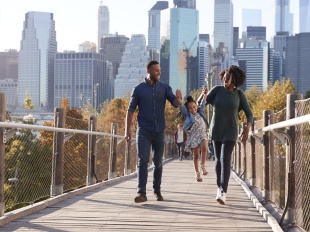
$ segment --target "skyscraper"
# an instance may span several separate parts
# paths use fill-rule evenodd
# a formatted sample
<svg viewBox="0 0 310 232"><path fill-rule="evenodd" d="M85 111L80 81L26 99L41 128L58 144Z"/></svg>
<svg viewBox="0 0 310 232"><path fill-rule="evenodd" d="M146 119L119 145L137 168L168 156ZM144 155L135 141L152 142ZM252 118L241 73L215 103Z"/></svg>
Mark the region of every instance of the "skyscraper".
<svg viewBox="0 0 310 232"><path fill-rule="evenodd" d="M310 32L310 1L308 0L299 0L299 32Z"/></svg>
<svg viewBox="0 0 310 232"><path fill-rule="evenodd" d="M287 31L291 36L293 33L293 27L292 16L290 13L290 0L276 0L275 3L275 33L278 32L282 32Z"/></svg>
<svg viewBox="0 0 310 232"><path fill-rule="evenodd" d="M148 14L149 16L148 35L148 49L153 49L157 51L159 51L160 47L160 12L163 10L168 8L168 1L157 1L155 5L150 9Z"/></svg>
<svg viewBox="0 0 310 232"><path fill-rule="evenodd" d="M188 95L193 89L197 88L198 84L198 59L197 52L198 48L199 34L198 30L199 26L199 13L196 9L190 8L179 8L166 9L162 11L161 28L161 50L160 59L162 71L161 78L163 82L169 83L173 90L180 89L184 95Z"/></svg>
<svg viewBox="0 0 310 232"><path fill-rule="evenodd" d="M106 63L102 54L88 52L75 53L77 52L70 52L66 53L57 53L55 59L55 94L54 103L55 107L61 106L62 98L65 96L68 100L71 107L82 108L88 100L92 105L98 109L98 106L103 103L103 91L105 83L104 82L107 70Z"/></svg>
<svg viewBox="0 0 310 232"><path fill-rule="evenodd" d="M98 35L97 48L98 52L100 51L101 47L101 39L105 36L107 36L110 32L110 23L109 10L107 6L103 6L101 0L98 10Z"/></svg>
<svg viewBox="0 0 310 232"><path fill-rule="evenodd" d="M246 71L247 77L245 85L247 90L248 89L253 86L256 86L266 91L268 83L268 62L269 44L267 41L263 41L255 40L251 39L244 42L242 47L236 49L236 54L238 58L238 62L243 66L243 70Z"/></svg>
<svg viewBox="0 0 310 232"><path fill-rule="evenodd" d="M286 77L291 79L291 80L296 87L297 92L302 94L306 94L306 93L310 88L310 80L309 76L310 70L309 62L310 44L310 32L304 32L306 33L301 33L294 35L296 36L291 36L287 37L286 44L286 68L285 66L286 72Z"/></svg>
<svg viewBox="0 0 310 232"><path fill-rule="evenodd" d="M228 54L229 59L233 54L233 5L231 0L215 0L214 3L214 48L215 50L219 46L220 42L223 42Z"/></svg>
<svg viewBox="0 0 310 232"><path fill-rule="evenodd" d="M141 34L132 35L131 40L127 44L124 51L120 65L118 69L118 73L115 80L115 87L114 91L115 95L114 97L124 97L130 94L133 88L143 80L146 76L146 65L149 60L149 57L147 53L145 36Z"/></svg>
<svg viewBox="0 0 310 232"><path fill-rule="evenodd" d="M261 10L257 9L242 9L242 32L246 30L248 26L261 26Z"/></svg>
<svg viewBox="0 0 310 232"><path fill-rule="evenodd" d="M247 38L252 38L258 40L266 40L266 27L258 26L248 26L247 29Z"/></svg>
<svg viewBox="0 0 310 232"><path fill-rule="evenodd" d="M17 81L18 75L18 54L17 50L11 50L4 52L0 52L0 80L3 80L9 78L15 80L13 81Z"/></svg>
<svg viewBox="0 0 310 232"><path fill-rule="evenodd" d="M18 103L21 107L24 102L25 94L27 90L29 95L32 99L33 104L41 109L53 110L54 88L54 56L57 51L57 47L55 26L55 22L53 19L53 14L44 12L28 12L25 16L24 26L23 30L20 50L19 55L18 80Z"/></svg>
<svg viewBox="0 0 310 232"><path fill-rule="evenodd" d="M196 0L173 0L174 5L175 9L176 7L179 8L187 8L196 9Z"/></svg>
<svg viewBox="0 0 310 232"><path fill-rule="evenodd" d="M106 78L106 83L104 87L104 100L110 100L114 98L114 84L116 76L118 73L118 69L122 60L122 57L125 50L125 47L129 39L123 35L119 35L117 34L115 35L110 35L102 39L103 43L102 48L100 52L104 55L106 60L110 62L112 66L111 75L109 78Z"/></svg>

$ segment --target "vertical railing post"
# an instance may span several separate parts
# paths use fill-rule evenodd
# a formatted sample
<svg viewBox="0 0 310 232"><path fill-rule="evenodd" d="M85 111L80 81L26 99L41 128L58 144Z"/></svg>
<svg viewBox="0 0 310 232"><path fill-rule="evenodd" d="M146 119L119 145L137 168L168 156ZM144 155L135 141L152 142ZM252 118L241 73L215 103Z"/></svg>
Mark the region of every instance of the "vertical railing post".
<svg viewBox="0 0 310 232"><path fill-rule="evenodd" d="M270 199L273 200L275 199L275 193L274 188L275 180L274 182L275 177L273 169L274 171L275 169L275 163L274 146L274 141L275 137L273 133L270 133L269 136L269 154L270 174L270 182L271 180L270 187ZM274 111L272 111L272 112L269 116L269 125L275 124L274 123Z"/></svg>
<svg viewBox="0 0 310 232"><path fill-rule="evenodd" d="M63 187L64 157L64 132L54 132L53 135L53 148L52 167L52 171L51 192L51 196L55 196L63 194ZM54 123L54 127L61 128L65 128L65 109L61 108L56 108L55 111Z"/></svg>
<svg viewBox="0 0 310 232"><path fill-rule="evenodd" d="M263 137L263 185L262 194L266 201L268 201L270 198L270 184L269 180L270 176L269 172L270 170L269 166L270 162L269 163L270 157L269 152L269 148L270 132L268 131L269 132L264 132ZM263 127L267 127L269 122L269 115L274 111L270 110L264 110L263 113Z"/></svg>
<svg viewBox="0 0 310 232"><path fill-rule="evenodd" d="M116 177L116 164L117 156L116 158L117 142L117 138L113 136L111 138L110 147L110 151L109 168L108 179L112 179ZM118 131L118 123L112 123L111 126L111 134L116 135L117 135Z"/></svg>
<svg viewBox="0 0 310 232"><path fill-rule="evenodd" d="M131 148L132 142L131 144L131 139L128 141L126 141L125 156L124 174L125 175L129 175L131 172Z"/></svg>
<svg viewBox="0 0 310 232"><path fill-rule="evenodd" d="M256 142L254 137L252 135L250 138L250 143L251 161L251 177L249 181L249 182L251 186L255 186L256 184L256 165L255 152L256 154L255 148L255 144ZM257 119L255 116L254 118L251 130L254 131L255 131L255 124L257 120Z"/></svg>
<svg viewBox="0 0 310 232"><path fill-rule="evenodd" d="M95 171L96 165L96 135L88 135L88 152L87 171L86 186L92 185L96 183L96 174L95 176L96 170ZM97 119L95 116L91 116L89 121L88 130L91 131L96 131L97 129Z"/></svg>
<svg viewBox="0 0 310 232"><path fill-rule="evenodd" d="M288 204L288 208L287 212L285 216L286 222L286 224L291 224L294 222L295 214L295 174L294 170L295 152L295 126L285 128L287 129L287 133L291 140L287 147L288 147L286 154L286 168L287 172L286 179L285 193L286 197L286 201ZM287 116L286 120L290 119L295 118L295 101L297 100L301 100L303 95L299 94L288 94L287 97L287 110L286 114Z"/></svg>
<svg viewBox="0 0 310 232"><path fill-rule="evenodd" d="M5 152L4 133L4 129L6 128L0 127L0 216L3 216L5 210L4 193L5 173ZM5 122L6 116L6 100L5 95L4 93L0 93L0 120L1 122Z"/></svg>
<svg viewBox="0 0 310 232"><path fill-rule="evenodd" d="M246 150L245 143L242 143L240 140L240 166L241 164L240 169L242 170L240 176L242 179L242 174L245 180L246 172ZM244 131L246 127L247 123L245 122L242 123L243 131Z"/></svg>

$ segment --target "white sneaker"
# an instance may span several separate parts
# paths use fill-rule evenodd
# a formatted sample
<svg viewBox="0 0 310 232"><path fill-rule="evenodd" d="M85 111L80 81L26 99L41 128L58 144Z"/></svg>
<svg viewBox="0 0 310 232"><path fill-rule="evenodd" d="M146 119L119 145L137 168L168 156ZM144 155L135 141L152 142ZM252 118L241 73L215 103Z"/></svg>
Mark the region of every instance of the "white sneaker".
<svg viewBox="0 0 310 232"><path fill-rule="evenodd" d="M220 204L225 205L226 197L226 193L222 191L221 192L219 196L218 196L217 200Z"/></svg>
<svg viewBox="0 0 310 232"><path fill-rule="evenodd" d="M218 200L221 194L221 190L218 186L217 191L216 200Z"/></svg>

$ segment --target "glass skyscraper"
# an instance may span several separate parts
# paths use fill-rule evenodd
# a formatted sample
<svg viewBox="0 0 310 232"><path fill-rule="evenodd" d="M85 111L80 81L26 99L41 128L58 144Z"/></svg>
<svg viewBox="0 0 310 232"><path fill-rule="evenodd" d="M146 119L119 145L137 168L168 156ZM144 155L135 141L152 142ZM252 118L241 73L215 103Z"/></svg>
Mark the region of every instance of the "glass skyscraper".
<svg viewBox="0 0 310 232"><path fill-rule="evenodd" d="M161 29L161 50L160 59L162 71L161 78L163 82L169 83L173 90L180 89L185 97L187 95L194 89L198 87L198 59L197 54L199 38L199 34L198 30L199 26L199 13L196 9L190 8L174 8L170 9L162 10Z"/></svg>
<svg viewBox="0 0 310 232"><path fill-rule="evenodd" d="M276 0L275 11L275 32L282 32L287 31L291 36L293 33L293 21L292 16L290 13L290 0Z"/></svg>
<svg viewBox="0 0 310 232"><path fill-rule="evenodd" d="M42 109L53 110L54 88L54 57L57 50L55 23L52 13L40 12L28 12L25 16L24 26L22 34L22 40L19 54L18 79L18 103L21 107L23 105L26 92L28 89L28 95L32 98L32 102L36 108Z"/></svg>
<svg viewBox="0 0 310 232"><path fill-rule="evenodd" d="M148 49L153 49L157 51L159 51L160 47L160 19L161 11L168 8L168 1L157 1L155 5L150 9L148 13L149 17L148 34Z"/></svg>
<svg viewBox="0 0 310 232"><path fill-rule="evenodd" d="M68 100L71 107L81 108L89 101L94 107L98 108L103 102L104 90L108 62L104 62L104 54L81 52L82 53L70 52L64 53L57 53L55 59L55 94L54 103L55 107L61 107L62 99L65 95Z"/></svg>
<svg viewBox="0 0 310 232"><path fill-rule="evenodd" d="M214 49L218 48L220 43L223 42L224 44L225 49L226 47L228 53L229 61L230 63L230 58L233 54L233 5L231 1L232 0L215 0L214 3Z"/></svg>
<svg viewBox="0 0 310 232"><path fill-rule="evenodd" d="M98 37L97 46L98 52L100 51L101 47L101 39L106 36L110 33L110 23L109 10L107 6L102 6L102 0L98 9Z"/></svg>
<svg viewBox="0 0 310 232"><path fill-rule="evenodd" d="M299 0L299 32L310 32L310 0Z"/></svg>

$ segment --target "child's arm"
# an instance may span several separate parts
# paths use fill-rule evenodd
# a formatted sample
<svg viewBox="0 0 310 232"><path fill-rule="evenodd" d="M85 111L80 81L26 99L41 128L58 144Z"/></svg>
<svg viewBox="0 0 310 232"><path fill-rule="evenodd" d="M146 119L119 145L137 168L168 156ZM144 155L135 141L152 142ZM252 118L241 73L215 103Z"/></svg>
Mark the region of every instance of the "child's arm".
<svg viewBox="0 0 310 232"><path fill-rule="evenodd" d="M197 105L201 105L200 104L202 100L206 100L207 95L208 91L209 90L205 87L203 87L202 92L197 101Z"/></svg>

